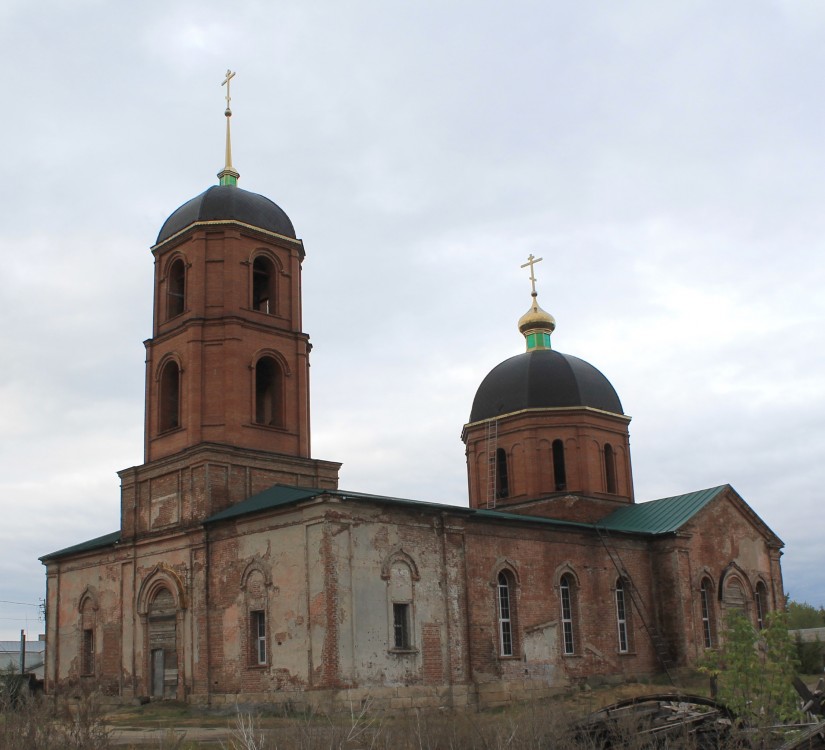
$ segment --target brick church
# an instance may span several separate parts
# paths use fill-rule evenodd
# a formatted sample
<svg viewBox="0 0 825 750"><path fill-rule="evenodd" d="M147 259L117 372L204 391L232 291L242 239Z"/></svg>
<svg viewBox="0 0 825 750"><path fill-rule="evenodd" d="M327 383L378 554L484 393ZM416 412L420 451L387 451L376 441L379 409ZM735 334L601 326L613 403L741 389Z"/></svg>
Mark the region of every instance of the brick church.
<svg viewBox="0 0 825 750"><path fill-rule="evenodd" d="M266 197L241 189L231 160L227 93L227 154L220 182L176 209L162 226L154 246L154 323L146 348L145 463L122 471L120 530L41 557L47 571L46 689L51 693L87 682L122 700L175 698L201 704L247 701L327 706L370 697L377 707L481 707L546 695L581 681L638 677L693 666L718 640L726 611L738 607L759 627L770 610L784 606L780 559L783 544L729 484L638 504L634 499L627 417L608 378L589 363L551 348L555 320L538 305L531 257L532 300L518 324L527 350L495 366L479 386L461 435L466 447L469 501L466 508L339 490L338 463L312 458L310 440L309 337L302 327L301 271L306 251L286 213Z"/></svg>

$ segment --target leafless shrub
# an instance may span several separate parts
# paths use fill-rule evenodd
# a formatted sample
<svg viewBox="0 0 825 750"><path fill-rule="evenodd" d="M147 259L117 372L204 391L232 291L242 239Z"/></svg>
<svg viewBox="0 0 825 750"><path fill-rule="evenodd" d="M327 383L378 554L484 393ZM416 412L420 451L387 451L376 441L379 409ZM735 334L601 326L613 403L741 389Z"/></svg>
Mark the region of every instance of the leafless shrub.
<svg viewBox="0 0 825 750"><path fill-rule="evenodd" d="M277 746L269 742L269 734L262 729L257 715L250 712L244 712L236 707L235 727L232 735L227 744L221 743L221 747L227 750L277 750Z"/></svg>
<svg viewBox="0 0 825 750"><path fill-rule="evenodd" d="M59 728L63 736L63 743L62 747L66 750L106 750L111 747L111 729L105 725L100 693L93 689L83 689L75 700L71 702L63 702L61 706Z"/></svg>
<svg viewBox="0 0 825 750"><path fill-rule="evenodd" d="M0 724L0 750L108 750L111 746L111 733L104 723L98 694L92 691L86 691L72 704L61 702L59 710L54 710L52 704L40 696L22 695L13 703L0 706L2 717Z"/></svg>

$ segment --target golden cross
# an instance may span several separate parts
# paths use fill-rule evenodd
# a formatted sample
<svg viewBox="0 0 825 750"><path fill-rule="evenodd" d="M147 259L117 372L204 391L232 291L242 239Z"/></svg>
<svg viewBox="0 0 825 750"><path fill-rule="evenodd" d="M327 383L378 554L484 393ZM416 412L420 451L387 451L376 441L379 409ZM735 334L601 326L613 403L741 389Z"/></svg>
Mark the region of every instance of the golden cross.
<svg viewBox="0 0 825 750"><path fill-rule="evenodd" d="M230 103L231 99L230 94L230 82L232 78L237 74L228 69L226 73L226 77L221 86L226 85L226 107L228 112L230 109Z"/></svg>
<svg viewBox="0 0 825 750"><path fill-rule="evenodd" d="M543 261L543 258L535 258L531 253L528 257L527 263L521 265L521 268L530 267L530 279L532 287L532 296L536 296L536 290L535 286L536 280L534 273L534 265L539 262Z"/></svg>

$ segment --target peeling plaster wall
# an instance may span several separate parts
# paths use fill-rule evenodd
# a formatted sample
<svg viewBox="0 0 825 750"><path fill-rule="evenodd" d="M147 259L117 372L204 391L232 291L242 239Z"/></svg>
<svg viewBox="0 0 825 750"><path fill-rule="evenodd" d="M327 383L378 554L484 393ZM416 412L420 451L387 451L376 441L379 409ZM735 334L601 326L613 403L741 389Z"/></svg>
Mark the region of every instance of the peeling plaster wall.
<svg viewBox="0 0 825 750"><path fill-rule="evenodd" d="M95 681L108 693L126 698L151 694L150 634L146 607L158 585L170 589L176 596L177 697L194 701L219 703L237 699L303 704L346 701L367 691L393 708L434 705L502 705L513 700L544 696L581 680L626 678L661 670L644 621L664 631L680 664L694 664L704 648L696 587L703 571L710 571L715 585L732 565L752 588L758 579L769 583L772 597L781 589L777 548L770 548L749 511L726 497L703 510L680 535L651 540L614 534L607 549L593 532L517 521L495 522L442 511L329 499L246 517L206 529L182 531L56 561L48 564L47 689L78 680ZM503 569L512 576L513 657L500 655L496 575ZM81 675L81 600L94 596L95 675ZM564 655L559 580L564 572L574 577L574 655ZM628 651L619 653L614 589L620 571L633 583L633 603L628 595ZM395 648L392 603L409 605L409 647ZM266 613L266 661L259 665L252 613Z"/></svg>

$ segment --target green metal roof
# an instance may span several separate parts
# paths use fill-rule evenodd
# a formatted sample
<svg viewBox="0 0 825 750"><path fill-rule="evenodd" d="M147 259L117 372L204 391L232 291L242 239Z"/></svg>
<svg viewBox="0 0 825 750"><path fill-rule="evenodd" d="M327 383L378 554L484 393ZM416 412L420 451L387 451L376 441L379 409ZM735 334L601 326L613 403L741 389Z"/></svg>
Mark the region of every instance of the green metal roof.
<svg viewBox="0 0 825 750"><path fill-rule="evenodd" d="M207 518L205 523L221 521L247 514L288 505L323 494L326 491L315 488L302 488L283 485L275 485Z"/></svg>
<svg viewBox="0 0 825 750"><path fill-rule="evenodd" d="M674 533L710 502L731 486L727 484L686 494L625 506L615 511L596 525L611 531L634 533L655 534Z"/></svg>
<svg viewBox="0 0 825 750"><path fill-rule="evenodd" d="M597 524L583 523L497 510L477 509L467 507L337 490L275 485L207 518L204 523L215 523L254 513L288 506L323 495L349 500L403 506L409 509L434 510L484 519L592 530L599 528L615 532L654 535L674 533L710 502L731 486L725 485L676 496L623 507L617 510ZM117 531L40 557L42 562L66 556L96 550L117 544L122 536Z"/></svg>
<svg viewBox="0 0 825 750"><path fill-rule="evenodd" d="M43 556L39 558L43 562L68 555L86 552L117 544L120 540L121 536L120 530L114 532L71 546Z"/></svg>
<svg viewBox="0 0 825 750"><path fill-rule="evenodd" d="M483 509L478 509L461 506L340 490L326 490L318 488L300 488L283 485L276 485L206 519L205 523L220 522L252 513L288 506L304 500L323 495L360 502L369 502L387 505L399 505L409 509L432 510L498 520L537 523L559 526L593 529L592 524L583 523L517 513Z"/></svg>

